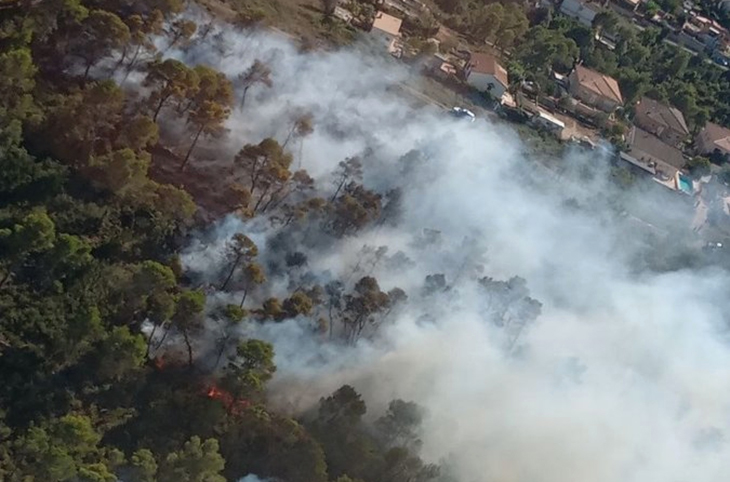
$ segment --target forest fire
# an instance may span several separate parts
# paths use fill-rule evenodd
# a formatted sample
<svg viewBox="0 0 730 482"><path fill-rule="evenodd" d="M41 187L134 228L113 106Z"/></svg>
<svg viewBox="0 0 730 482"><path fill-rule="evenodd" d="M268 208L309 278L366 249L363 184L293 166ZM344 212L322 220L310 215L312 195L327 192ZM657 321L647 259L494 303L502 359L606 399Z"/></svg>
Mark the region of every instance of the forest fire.
<svg viewBox="0 0 730 482"><path fill-rule="evenodd" d="M153 359L153 363L156 369L160 370L164 370L167 365L167 361L165 360L164 356L158 356Z"/></svg>
<svg viewBox="0 0 730 482"><path fill-rule="evenodd" d="M228 412L236 415L240 413L252 404L246 400L236 400L234 396L227 391L222 389L214 384L209 386L206 392L206 396L211 399L220 401L224 406Z"/></svg>

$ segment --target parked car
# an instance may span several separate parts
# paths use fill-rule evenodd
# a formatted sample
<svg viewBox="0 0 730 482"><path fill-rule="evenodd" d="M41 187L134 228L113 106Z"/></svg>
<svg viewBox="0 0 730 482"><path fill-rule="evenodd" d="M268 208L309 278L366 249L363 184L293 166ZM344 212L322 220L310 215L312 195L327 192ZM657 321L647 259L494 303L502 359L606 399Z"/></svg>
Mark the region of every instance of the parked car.
<svg viewBox="0 0 730 482"><path fill-rule="evenodd" d="M456 118L469 120L470 122L474 122L476 118L475 114L469 110L465 108L459 107L454 107L450 112L451 115Z"/></svg>

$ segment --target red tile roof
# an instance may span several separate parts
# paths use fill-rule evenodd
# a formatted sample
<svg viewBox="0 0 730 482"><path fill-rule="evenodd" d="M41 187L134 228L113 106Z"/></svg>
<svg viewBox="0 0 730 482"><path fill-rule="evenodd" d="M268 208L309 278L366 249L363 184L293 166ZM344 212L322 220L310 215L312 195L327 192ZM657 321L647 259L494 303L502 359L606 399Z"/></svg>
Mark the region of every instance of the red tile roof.
<svg viewBox="0 0 730 482"><path fill-rule="evenodd" d="M623 103L621 92L617 81L611 77L584 67L578 64L575 68L578 81L581 85L597 94L615 101L620 104Z"/></svg>
<svg viewBox="0 0 730 482"><path fill-rule="evenodd" d="M710 122L708 122L700 134L704 136L717 148L730 153L730 130L717 124Z"/></svg>
<svg viewBox="0 0 730 482"><path fill-rule="evenodd" d="M494 76L499 81L506 87L509 86L507 70L499 64L494 56L486 53L473 53L470 58L471 72L475 72Z"/></svg>
<svg viewBox="0 0 730 482"><path fill-rule="evenodd" d="M689 131L682 113L677 109L669 105L657 101L647 97L643 97L636 107L636 118L639 122L643 122L644 117L650 119L662 126L667 127L683 134L688 135Z"/></svg>

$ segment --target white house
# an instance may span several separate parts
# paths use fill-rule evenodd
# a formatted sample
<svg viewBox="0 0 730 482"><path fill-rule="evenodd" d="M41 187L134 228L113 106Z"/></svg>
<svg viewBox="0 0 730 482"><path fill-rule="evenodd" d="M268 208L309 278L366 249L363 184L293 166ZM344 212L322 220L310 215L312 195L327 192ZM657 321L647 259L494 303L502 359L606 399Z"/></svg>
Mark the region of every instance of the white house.
<svg viewBox="0 0 730 482"><path fill-rule="evenodd" d="M465 76L468 84L480 91L489 93L493 97L500 100L509 87L507 70L499 64L493 56L485 53L473 53L465 68Z"/></svg>
<svg viewBox="0 0 730 482"><path fill-rule="evenodd" d="M531 120L531 123L538 128L545 130L554 134L560 139L565 128L565 123L549 113L540 109L534 115Z"/></svg>
<svg viewBox="0 0 730 482"><path fill-rule="evenodd" d="M560 6L560 12L564 15L575 19L582 24L588 27L591 27L594 19L597 14L603 10L602 6L599 4L594 2L583 0L563 0Z"/></svg>
<svg viewBox="0 0 730 482"><path fill-rule="evenodd" d="M375 16L373 23L370 30L370 35L385 46L389 50L391 49L394 42L400 35L400 29L402 24L402 20L396 17L387 14L381 11L378 11Z"/></svg>

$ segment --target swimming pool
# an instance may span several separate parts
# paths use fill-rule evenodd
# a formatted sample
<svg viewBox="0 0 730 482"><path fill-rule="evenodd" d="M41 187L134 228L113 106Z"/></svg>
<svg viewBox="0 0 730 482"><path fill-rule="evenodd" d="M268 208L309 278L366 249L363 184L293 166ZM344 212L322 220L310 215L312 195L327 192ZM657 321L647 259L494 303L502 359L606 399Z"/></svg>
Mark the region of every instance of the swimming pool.
<svg viewBox="0 0 730 482"><path fill-rule="evenodd" d="M678 177L678 186L680 190L688 194L692 194L693 192L693 188L692 181L686 177L680 174Z"/></svg>

